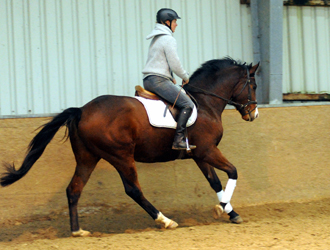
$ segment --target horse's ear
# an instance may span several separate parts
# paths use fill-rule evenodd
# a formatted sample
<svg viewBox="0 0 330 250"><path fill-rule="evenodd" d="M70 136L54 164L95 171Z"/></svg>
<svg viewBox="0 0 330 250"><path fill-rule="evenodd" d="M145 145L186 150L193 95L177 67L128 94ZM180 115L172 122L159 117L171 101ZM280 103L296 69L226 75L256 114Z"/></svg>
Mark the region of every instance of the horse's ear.
<svg viewBox="0 0 330 250"><path fill-rule="evenodd" d="M256 74L255 73L259 67L260 62L258 62L258 63L250 68L249 72L251 77L252 77ZM252 66L252 63L251 64Z"/></svg>

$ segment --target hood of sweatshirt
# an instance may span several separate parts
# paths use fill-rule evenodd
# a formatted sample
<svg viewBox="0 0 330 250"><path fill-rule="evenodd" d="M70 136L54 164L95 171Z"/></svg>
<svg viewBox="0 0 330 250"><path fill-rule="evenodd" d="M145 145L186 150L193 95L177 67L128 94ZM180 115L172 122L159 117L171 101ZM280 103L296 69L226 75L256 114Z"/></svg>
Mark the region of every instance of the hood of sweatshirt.
<svg viewBox="0 0 330 250"><path fill-rule="evenodd" d="M173 36L173 32L166 26L162 24L157 23L155 27L152 31L146 38L147 40L150 39L154 38L155 36L162 35L169 35Z"/></svg>

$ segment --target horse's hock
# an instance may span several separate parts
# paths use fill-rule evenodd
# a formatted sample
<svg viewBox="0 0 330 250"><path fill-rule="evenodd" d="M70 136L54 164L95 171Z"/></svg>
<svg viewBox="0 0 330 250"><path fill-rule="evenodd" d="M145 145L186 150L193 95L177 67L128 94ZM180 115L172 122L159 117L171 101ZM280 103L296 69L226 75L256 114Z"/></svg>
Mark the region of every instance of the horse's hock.
<svg viewBox="0 0 330 250"><path fill-rule="evenodd" d="M260 118L251 123L243 121L236 110L225 110L223 114L224 136L219 147L222 152L238 169L238 182L232 201L234 207L246 206L266 203L311 200L330 196L329 182L330 170L327 163L330 152L329 142L330 106L320 106L289 107L275 108L260 108ZM29 217L49 214L53 212L58 213L67 212L67 200L65 190L70 181L75 169L75 161L69 142L60 141L64 135L63 128L46 149L42 156L24 178L8 187L0 189L0 222L25 217ZM173 162L149 164L138 163L139 180L145 195L160 211L178 210L184 205L195 209L207 207L211 208L218 203L216 195L213 191L195 163L191 160L178 160ZM86 212L96 211L101 206L109 206L109 216L114 212L142 212L141 208L126 195L118 173L104 161L101 160L82 193L82 197L78 207ZM36 133L33 131L46 122L47 118L28 118L24 119L0 119L0 161L14 162L18 168L24 158L27 146ZM228 178L224 173L217 171L224 187Z"/></svg>

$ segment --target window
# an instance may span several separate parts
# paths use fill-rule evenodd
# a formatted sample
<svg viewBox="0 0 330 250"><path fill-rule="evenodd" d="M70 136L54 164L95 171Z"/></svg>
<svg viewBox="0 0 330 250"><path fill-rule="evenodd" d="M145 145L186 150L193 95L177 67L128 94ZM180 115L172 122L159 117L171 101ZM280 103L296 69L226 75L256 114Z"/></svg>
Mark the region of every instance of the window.
<svg viewBox="0 0 330 250"><path fill-rule="evenodd" d="M284 5L297 5L314 6L330 6L330 0L284 0Z"/></svg>
<svg viewBox="0 0 330 250"><path fill-rule="evenodd" d="M294 5L311 6L330 6L330 0L283 0L284 5ZM243 4L250 4L251 1L249 0L240 0L240 3Z"/></svg>

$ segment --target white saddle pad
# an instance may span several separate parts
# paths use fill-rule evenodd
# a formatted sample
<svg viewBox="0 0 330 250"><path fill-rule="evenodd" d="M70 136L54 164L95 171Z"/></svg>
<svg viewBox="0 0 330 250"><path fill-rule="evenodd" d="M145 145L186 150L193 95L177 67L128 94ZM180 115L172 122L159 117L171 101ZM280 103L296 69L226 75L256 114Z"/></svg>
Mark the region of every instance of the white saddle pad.
<svg viewBox="0 0 330 250"><path fill-rule="evenodd" d="M134 97L141 102L144 106L147 112L149 119L149 121L152 126L159 127L171 128L175 129L177 126L177 124L169 110L166 107L166 106L163 101L159 100L152 100L136 96L138 97ZM197 110L195 104L193 110L193 111L187 123L187 127L188 127L194 124L197 118Z"/></svg>

